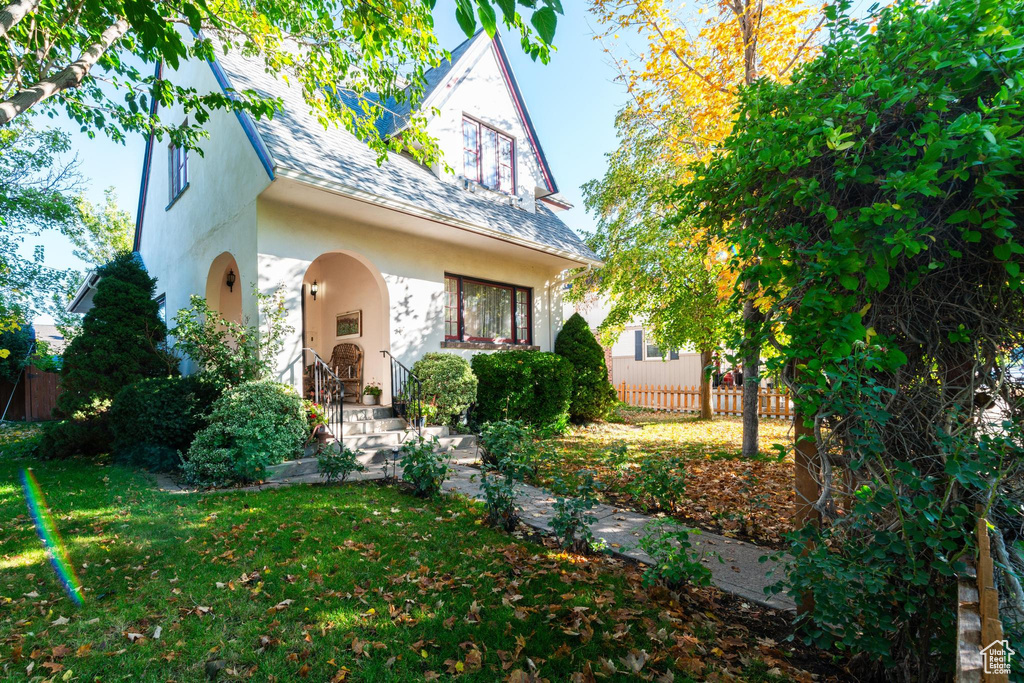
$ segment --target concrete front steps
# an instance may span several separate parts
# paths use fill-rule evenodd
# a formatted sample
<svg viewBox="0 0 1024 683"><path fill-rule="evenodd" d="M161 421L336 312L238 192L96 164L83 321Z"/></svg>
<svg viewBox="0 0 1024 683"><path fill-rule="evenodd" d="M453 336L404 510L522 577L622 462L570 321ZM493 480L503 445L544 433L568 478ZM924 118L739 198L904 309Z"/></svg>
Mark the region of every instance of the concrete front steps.
<svg viewBox="0 0 1024 683"><path fill-rule="evenodd" d="M363 453L356 458L366 467L382 466L383 462L392 460L392 450L407 441L415 438L416 430L408 428L404 419L395 417L393 409L389 406L346 405L343 409L344 419L342 430L342 440L345 447ZM448 426L430 426L423 428L423 436L428 439L432 436L438 437L439 447L444 450L456 450L463 460L471 452L475 454L477 439L475 435L451 434ZM307 457L267 467L267 481L278 481L285 478L318 473L317 461L310 446L307 450ZM384 449L387 454L378 454Z"/></svg>

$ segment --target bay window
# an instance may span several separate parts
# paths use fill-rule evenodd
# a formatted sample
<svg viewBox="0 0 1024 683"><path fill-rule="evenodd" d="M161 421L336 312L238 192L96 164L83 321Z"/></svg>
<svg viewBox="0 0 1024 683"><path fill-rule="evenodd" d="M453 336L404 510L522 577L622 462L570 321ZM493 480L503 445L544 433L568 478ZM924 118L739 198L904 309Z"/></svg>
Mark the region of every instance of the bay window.
<svg viewBox="0 0 1024 683"><path fill-rule="evenodd" d="M464 116L463 123L464 172L465 177L490 189L509 194L515 194L515 166L514 139L473 119Z"/></svg>
<svg viewBox="0 0 1024 683"><path fill-rule="evenodd" d="M528 288L447 274L445 278L445 339L451 341L530 345L532 340L531 325L532 291Z"/></svg>

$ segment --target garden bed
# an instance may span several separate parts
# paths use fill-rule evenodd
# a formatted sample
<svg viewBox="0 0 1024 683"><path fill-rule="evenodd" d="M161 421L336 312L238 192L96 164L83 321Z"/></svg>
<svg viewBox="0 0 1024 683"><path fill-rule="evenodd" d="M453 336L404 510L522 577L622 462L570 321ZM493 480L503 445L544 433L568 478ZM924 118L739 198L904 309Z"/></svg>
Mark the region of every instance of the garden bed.
<svg viewBox="0 0 1024 683"><path fill-rule="evenodd" d="M792 442L791 422L761 419L759 433L759 456L752 460L741 458L742 428L740 418L720 417L705 422L692 417L628 408L618 410L615 422L599 423L574 429L569 435L549 440L536 483L550 487L558 477L571 482L576 471L591 470L603 486L599 497L612 504L645 512L663 512L699 528L779 549L785 545L783 535L791 530L791 517L794 503L792 455L787 453L781 460L773 444ZM685 490L665 492L658 500L642 500L636 493L636 485L643 477L643 465L650 460L668 461L676 457L685 470Z"/></svg>
<svg viewBox="0 0 1024 683"><path fill-rule="evenodd" d="M391 487L360 484L174 496L154 491L150 478L119 467L73 462L47 463L1 456L0 467L0 559L5 573L0 612L0 665L8 676L34 675L113 680L202 680L213 669L224 678L338 680L431 680L437 677L477 680L592 680L590 673L623 680L673 673L676 681L733 675L749 680L811 679L810 671L839 680L843 675L826 653L783 642L790 631L784 616L704 588L673 597L666 590L643 588L637 567L617 560L569 555L528 539L501 534L482 525L479 507L452 496L425 503ZM16 479L24 466L33 467L84 588L85 602L79 609L70 602L44 556Z"/></svg>

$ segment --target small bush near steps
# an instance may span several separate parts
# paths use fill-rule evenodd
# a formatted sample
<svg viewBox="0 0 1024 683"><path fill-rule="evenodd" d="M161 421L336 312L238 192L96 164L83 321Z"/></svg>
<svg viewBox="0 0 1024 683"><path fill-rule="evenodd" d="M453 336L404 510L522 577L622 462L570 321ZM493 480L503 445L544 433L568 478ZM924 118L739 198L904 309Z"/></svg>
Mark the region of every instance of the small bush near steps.
<svg viewBox="0 0 1024 683"><path fill-rule="evenodd" d="M440 447L438 438L434 436L428 439L424 437L418 437L405 443L402 447L400 463L403 469L403 480L411 484L414 490L415 495L425 498L431 498L440 493L444 482L449 476L451 469L447 462L448 457L446 453L437 452Z"/></svg>
<svg viewBox="0 0 1024 683"><path fill-rule="evenodd" d="M432 352L426 354L412 366L412 371L422 382L422 402L435 406L437 419L440 424L454 426L463 412L476 401L478 381L469 364L464 358L448 353Z"/></svg>
<svg viewBox="0 0 1024 683"><path fill-rule="evenodd" d="M358 461L357 456L362 455L362 451L354 451L342 445L340 452L335 452L333 448L329 447L317 453L318 469L321 477L325 478L328 483L344 483L353 472L362 472L367 469Z"/></svg>
<svg viewBox="0 0 1024 683"><path fill-rule="evenodd" d="M190 448L183 468L187 482L201 486L224 486L258 481L264 479L267 466L301 456L308 432L308 418L301 399L291 387L269 381L254 381L241 384L229 390L215 402L209 417L209 425L198 433Z"/></svg>

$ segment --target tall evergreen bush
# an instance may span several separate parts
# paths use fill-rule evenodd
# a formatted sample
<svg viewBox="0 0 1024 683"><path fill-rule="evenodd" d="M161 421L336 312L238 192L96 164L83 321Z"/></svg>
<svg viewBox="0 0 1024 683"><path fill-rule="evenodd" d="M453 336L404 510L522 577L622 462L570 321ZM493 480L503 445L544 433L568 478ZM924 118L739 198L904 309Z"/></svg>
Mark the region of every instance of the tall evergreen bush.
<svg viewBox="0 0 1024 683"><path fill-rule="evenodd" d="M616 394L608 379L608 370L603 350L583 317L575 312L564 324L556 339L554 349L555 353L567 359L573 366L575 370L570 408L570 417L573 422L582 423L606 417L615 403Z"/></svg>

